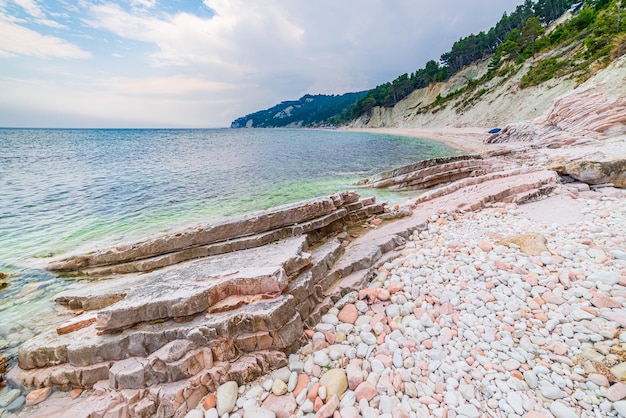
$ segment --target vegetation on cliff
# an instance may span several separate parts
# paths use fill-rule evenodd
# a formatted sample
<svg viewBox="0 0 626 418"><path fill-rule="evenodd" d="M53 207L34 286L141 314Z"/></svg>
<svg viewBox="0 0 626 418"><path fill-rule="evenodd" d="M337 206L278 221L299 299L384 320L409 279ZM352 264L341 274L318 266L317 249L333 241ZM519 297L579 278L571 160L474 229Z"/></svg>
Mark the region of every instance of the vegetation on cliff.
<svg viewBox="0 0 626 418"><path fill-rule="evenodd" d="M519 82L521 88L537 85L558 76L577 75L581 81L626 52L626 5L623 0L592 0L581 3L575 0L527 0L509 15L505 13L498 23L488 31L462 38L453 45L450 51L443 54L439 63L430 60L425 67L410 75L404 74L392 82L383 84L371 90L352 110L353 119L368 112L376 106L392 107L414 90L425 87L432 83L446 80L471 63L491 57L488 73L479 80L470 80L464 90L474 90L479 85L497 75L513 74L520 64L542 52L551 50L560 51L535 63ZM546 27L570 10L576 14L548 31ZM457 90L446 97L438 97L437 104L462 92Z"/></svg>

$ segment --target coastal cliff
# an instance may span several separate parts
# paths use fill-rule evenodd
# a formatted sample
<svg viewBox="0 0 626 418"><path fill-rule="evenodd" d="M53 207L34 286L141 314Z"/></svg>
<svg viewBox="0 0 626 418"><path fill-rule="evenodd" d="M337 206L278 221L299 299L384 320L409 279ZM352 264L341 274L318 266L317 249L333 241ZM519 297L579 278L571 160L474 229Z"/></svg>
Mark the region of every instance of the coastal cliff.
<svg viewBox="0 0 626 418"><path fill-rule="evenodd" d="M574 130L583 136L591 131L607 136L626 135L626 57L621 57L580 84L570 76L557 77L535 86L520 88L520 81L543 56L537 56L536 60L525 63L514 75L497 76L476 90L467 91L446 101L442 99L467 86L469 81L481 78L488 70L488 60L471 65L458 73L448 81L435 84L423 89L416 90L392 108L375 107L370 114L361 116L350 125L355 128L430 128L445 127L450 128L481 127L486 129L505 126L514 123L526 122L536 126L555 126L562 130ZM589 117L602 122L598 125L590 121Z"/></svg>

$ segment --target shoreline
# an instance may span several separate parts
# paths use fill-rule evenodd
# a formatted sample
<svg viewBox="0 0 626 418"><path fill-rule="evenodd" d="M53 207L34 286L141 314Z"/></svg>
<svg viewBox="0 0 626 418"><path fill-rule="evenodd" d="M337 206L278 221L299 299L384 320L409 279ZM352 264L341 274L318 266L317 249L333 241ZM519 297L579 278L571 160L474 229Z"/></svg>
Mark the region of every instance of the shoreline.
<svg viewBox="0 0 626 418"><path fill-rule="evenodd" d="M347 132L357 132L400 136L430 140L442 143L451 147L471 153L481 154L487 150L487 146L483 141L491 135L487 133L488 129L476 127L469 127L467 128L339 128Z"/></svg>
<svg viewBox="0 0 626 418"><path fill-rule="evenodd" d="M575 367L567 349L570 345L570 330L556 327L562 340L547 341L539 323L568 315L559 311L551 318L548 311L561 298L572 304L570 292L583 277L574 273L554 281L554 267L570 268L563 243L582 230L592 235L592 242L581 248L602 251L599 260L610 267L617 257L612 252L624 227L622 218L624 193L606 189L601 192L591 192L581 183L578 192L571 186L559 186L561 191L531 207L500 203L486 203L485 208L458 212L458 207L444 201L422 207L421 214L427 221L400 246L375 260L368 269L375 279L349 300L336 301L313 328L305 331L308 342L288 358L287 366L266 373L256 380L235 387L233 405L228 411L231 418L245 418L258 416L291 417L331 416L337 412L341 418L385 416L404 417L423 416L436 410L443 416L450 413L467 416L498 415L498 410L537 418L551 416L568 417L586 410L606 412L623 408L621 404L599 406L587 398L568 401L573 395L572 386L589 381L604 388L593 396L605 396L610 384L581 367ZM414 129L385 128L345 130L434 140L471 153L483 153L487 148L483 142L486 130L477 128L449 129ZM521 252L518 244L500 244L490 233L528 232L540 224L548 244L543 252L529 257ZM47 401L19 412L16 416L25 417L42 412L62 416L68 406L81 408L64 393L56 391ZM224 412L224 389L211 392L187 413L184 417L217 416ZM585 297L577 297L580 311L609 322L615 331L600 333L602 339L625 339L613 323L615 316L608 317ZM626 264L620 265L618 285L609 288L603 283L591 285L612 300L626 304ZM361 237L361 242L372 242L403 224L416 225L417 216L397 223L384 224ZM527 355L509 352L507 343L493 343L498 332L540 359L533 363ZM98 396L115 393L110 387L98 384L98 388L81 397L87 404L95 402ZM476 292L483 294L501 292L510 299L493 308L502 298L476 300ZM545 376L542 367L566 363L557 378ZM533 301L524 306L512 296L521 291L514 285L520 285ZM485 330L475 330L462 320L473 316L489 322L478 322ZM487 379L500 390L487 399L482 379ZM462 302L450 305L449 297L450 285ZM562 222L580 227L567 229L568 236L559 235ZM514 326L516 319L526 323L522 337ZM330 393L336 379L341 381L342 393ZM524 270L531 275L530 291L523 284ZM590 222L606 222L606 228L589 229ZM575 206L580 216L559 215ZM508 381L518 382L506 393L501 385ZM603 236L604 231L614 238L608 247ZM560 385L569 374L575 374L570 384ZM348 305L351 316L357 312L357 318L347 318L344 309ZM523 280L509 282L512 276L523 276ZM580 195L580 200L571 200L565 195ZM577 292L590 288L586 281ZM225 384L233 391L233 379ZM456 351L460 343L467 352ZM449 385L449 381L458 381L461 385ZM594 264L582 271L593 271ZM434 271L423 275L424 268ZM482 315L487 308L492 314ZM431 363L440 365L431 370Z"/></svg>

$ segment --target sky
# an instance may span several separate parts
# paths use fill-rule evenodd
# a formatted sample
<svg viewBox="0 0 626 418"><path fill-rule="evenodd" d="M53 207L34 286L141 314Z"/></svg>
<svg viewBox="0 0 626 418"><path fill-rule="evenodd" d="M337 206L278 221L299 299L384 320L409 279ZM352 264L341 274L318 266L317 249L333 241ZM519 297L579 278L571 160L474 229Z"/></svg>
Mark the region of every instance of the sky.
<svg viewBox="0 0 626 418"><path fill-rule="evenodd" d="M511 12L522 0L326 0L305 1L284 0L0 0L0 127L108 128L159 127L228 127L234 119L307 94L339 94L369 89L423 67L428 60L437 59L460 38L493 27L504 12Z"/></svg>

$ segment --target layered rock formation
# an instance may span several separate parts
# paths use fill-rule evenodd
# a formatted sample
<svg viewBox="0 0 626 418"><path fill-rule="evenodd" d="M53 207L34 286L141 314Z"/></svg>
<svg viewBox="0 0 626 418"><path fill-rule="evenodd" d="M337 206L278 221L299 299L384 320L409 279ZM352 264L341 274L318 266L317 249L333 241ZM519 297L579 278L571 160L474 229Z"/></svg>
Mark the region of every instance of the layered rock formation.
<svg viewBox="0 0 626 418"><path fill-rule="evenodd" d="M478 155L461 155L456 157L441 158L421 161L417 163L401 167L397 169L381 173L369 178L361 180L357 184L375 188L385 188L401 190L414 190L427 189L445 183L450 183L470 177L479 177L486 174L500 171L513 166L501 160L495 159L484 159Z"/></svg>
<svg viewBox="0 0 626 418"><path fill-rule="evenodd" d="M521 201L539 197L552 189L558 180L554 172L527 168L503 169L494 173L497 164L489 162L492 172L479 175L475 167L473 175L454 181L447 176L452 164L483 164L487 161L472 155L443 160L422 162L373 177L372 184L423 170L431 170L433 176L445 179L446 186L427 192L414 204L413 215L369 233L364 238L341 242L328 233L339 231L349 219L360 219L382 212L384 206L369 199L361 199L353 192L330 196L241 218L212 227L197 228L132 245L69 258L55 265L90 273L103 268L111 270L143 262L185 252L218 243L228 248L224 232L215 239L203 231L236 230L234 240L245 238L250 242L260 242L253 237L271 235L272 231L289 231L292 236L261 246L184 261L148 273L135 273L78 285L58 295L56 301L79 314L69 320L23 344L19 353L19 366L10 371L9 379L35 388L54 387L63 390L92 389L80 403L62 413L80 416L133 416L182 417L207 394L228 380L242 384L271 369L285 364L286 355L301 345L305 329L314 327L326 311L355 290L360 290L371 279L372 269L394 256L410 234L425 227L429 215L445 209L450 212L473 209L493 201ZM269 225L274 230L265 231L259 225Z"/></svg>
<svg viewBox="0 0 626 418"><path fill-rule="evenodd" d="M117 276L105 280L80 284L56 297L57 302L80 314L23 344L19 353L19 367L11 371L11 378L32 387L55 387L62 390L89 389L107 382L108 394L91 408L113 411L119 404L127 416L182 416L200 398L227 380L245 382L285 362L285 354L299 346L305 324L314 325L319 319L329 287L340 278L351 273L349 265L331 273L330 268L344 249L339 240L323 238L343 228L348 219L357 220L383 212L383 205L372 198L362 200L355 192L346 192L253 214L214 225L151 239L135 244L67 258L53 264L53 268L85 274L138 271L159 266L166 261L167 267L148 273ZM321 241L312 251L308 245ZM211 250L219 254L203 256ZM336 299L344 293L340 287Z"/></svg>
<svg viewBox="0 0 626 418"><path fill-rule="evenodd" d="M374 199L364 199L359 202L359 195L353 192L345 192L255 213L204 226L200 226L177 233L160 236L140 242L70 257L52 262L47 266L49 270L68 273L73 272L83 275L98 276L149 271L193 259L257 247L289 237L315 233L324 234L341 224L346 216L352 220L357 220L383 211L383 205L376 203Z"/></svg>
<svg viewBox="0 0 626 418"><path fill-rule="evenodd" d="M511 123L485 141L489 144L510 144L523 143L535 150L535 159L546 164L549 168L580 181L594 185L612 185L618 187L626 187L626 91L614 87L612 77L600 78L589 82L570 93L560 97L553 102L551 107L545 114L530 121ZM626 69L626 57L622 57L609 66L609 74L620 70L622 75Z"/></svg>
<svg viewBox="0 0 626 418"><path fill-rule="evenodd" d="M591 140L601 140L613 136L626 135L626 94L611 94L599 92L593 92L589 87L576 90L555 100L547 113L531 121L509 124L498 133L491 136L485 141L492 144L512 142L530 142L535 146L550 148L556 148L576 144L585 143Z"/></svg>
<svg viewBox="0 0 626 418"><path fill-rule="evenodd" d="M487 148L486 155L508 152L510 157L529 165L547 165L578 180L596 185L609 184L624 188L624 166L626 159L626 57L625 54L591 76L585 83L579 84L574 77L554 78L536 86L520 88L520 80L531 69L535 62L529 59L515 74L498 75L481 85L480 91L470 90L457 95L451 93L462 90L472 80L477 80L487 72L488 62L484 61L468 67L449 80L415 91L391 108L376 108L352 123L354 128L423 128L434 130L441 127L454 128L482 127ZM494 127L504 127L499 133L489 136L487 131Z"/></svg>

